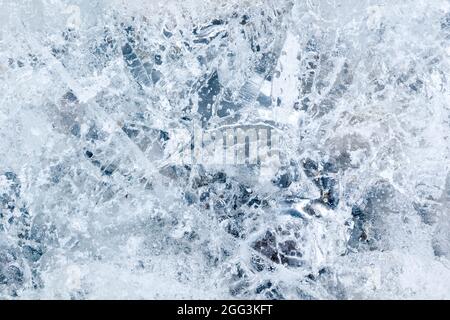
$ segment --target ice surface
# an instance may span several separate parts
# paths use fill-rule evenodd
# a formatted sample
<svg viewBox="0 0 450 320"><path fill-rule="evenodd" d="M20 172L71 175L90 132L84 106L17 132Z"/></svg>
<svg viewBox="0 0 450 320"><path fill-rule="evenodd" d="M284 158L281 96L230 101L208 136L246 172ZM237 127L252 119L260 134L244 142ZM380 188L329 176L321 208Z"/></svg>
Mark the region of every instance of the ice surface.
<svg viewBox="0 0 450 320"><path fill-rule="evenodd" d="M0 0L0 298L126 299L203 298L308 299L450 298L450 98L448 86L450 45L450 3L445 0L413 1L356 0L126 1ZM268 157L239 164L222 163L206 164L203 157L195 158L198 146L191 137L198 130L214 134L214 142L244 143L243 153L250 158L250 137L240 140L226 134L255 129L259 138L266 132L270 141L258 147L271 150ZM188 151L188 162L175 161L178 153ZM208 148L206 139L200 147Z"/></svg>

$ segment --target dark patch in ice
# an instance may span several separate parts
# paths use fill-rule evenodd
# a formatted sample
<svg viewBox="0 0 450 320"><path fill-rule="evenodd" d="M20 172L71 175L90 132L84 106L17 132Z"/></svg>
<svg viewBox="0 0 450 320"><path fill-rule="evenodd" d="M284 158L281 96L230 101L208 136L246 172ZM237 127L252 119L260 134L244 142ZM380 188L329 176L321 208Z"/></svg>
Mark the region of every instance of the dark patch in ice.
<svg viewBox="0 0 450 320"><path fill-rule="evenodd" d="M353 248L362 250L367 249L371 250L386 249L387 244L383 236L386 234L385 229L385 220L392 212L392 202L395 198L394 197L395 192L392 186L388 183L384 181L380 181L370 187L361 204L355 205L352 209L352 214L354 223L354 227L349 242L349 246Z"/></svg>
<svg viewBox="0 0 450 320"><path fill-rule="evenodd" d="M293 240L278 241L275 231L268 230L261 239L257 240L252 244L252 248L276 264L280 264L292 267L300 267L304 265L301 259L302 254L297 247L297 243Z"/></svg>
<svg viewBox="0 0 450 320"><path fill-rule="evenodd" d="M216 73L215 71L206 81L205 85L201 87L198 93L199 100L198 105L198 111L202 118L201 118L203 126L206 126L207 123L213 115L213 107L216 101L216 99L219 94L221 90L221 87L217 71Z"/></svg>
<svg viewBox="0 0 450 320"><path fill-rule="evenodd" d="M143 86L149 86L152 84L151 75L149 75L147 70L144 65L144 64L138 56L133 49L132 45L130 43L126 43L122 48L122 53L125 61L130 71L136 82Z"/></svg>
<svg viewBox="0 0 450 320"><path fill-rule="evenodd" d="M321 194L319 201L333 209L337 207L339 203L339 197L337 187L337 183L335 179L331 176L336 173L337 169L335 164L330 162L318 163L310 159L305 159L303 162L304 171L307 177L311 179L319 189Z"/></svg>
<svg viewBox="0 0 450 320"><path fill-rule="evenodd" d="M37 281L36 276L36 264L41 258L43 251L38 239L34 238L31 231L32 225L32 218L24 202L21 197L21 184L17 175L11 171L0 174L0 179L5 177L8 184L6 189L0 196L0 294L7 292L13 296L26 285L27 280L25 277L26 270L30 270L32 274L32 282Z"/></svg>

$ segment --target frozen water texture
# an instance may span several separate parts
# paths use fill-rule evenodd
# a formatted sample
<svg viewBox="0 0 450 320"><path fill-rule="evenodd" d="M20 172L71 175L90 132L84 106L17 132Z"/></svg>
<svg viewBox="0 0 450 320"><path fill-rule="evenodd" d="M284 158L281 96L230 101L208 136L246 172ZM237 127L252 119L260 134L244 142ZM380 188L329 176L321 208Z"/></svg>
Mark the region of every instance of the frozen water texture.
<svg viewBox="0 0 450 320"><path fill-rule="evenodd" d="M126 1L0 0L0 299L50 298L75 299L249 298L262 299L450 298L450 101L448 80L450 68L450 4L447 0L386 1L382 0ZM169 162L182 139L191 135L194 122L204 130L233 126L269 126L281 131L280 161L236 166L179 165Z"/></svg>

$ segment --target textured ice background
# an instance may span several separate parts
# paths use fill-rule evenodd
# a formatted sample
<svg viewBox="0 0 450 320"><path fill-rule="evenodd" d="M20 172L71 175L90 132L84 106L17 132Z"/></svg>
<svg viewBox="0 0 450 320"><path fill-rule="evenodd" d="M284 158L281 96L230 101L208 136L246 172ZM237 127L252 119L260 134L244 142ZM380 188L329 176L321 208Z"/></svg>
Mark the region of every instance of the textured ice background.
<svg viewBox="0 0 450 320"><path fill-rule="evenodd" d="M450 68L450 2L445 0L385 1L380 0L216 1L122 1L0 0L0 299L191 298L321 299L450 298L450 101L448 80ZM236 107L238 123L272 122L283 129L285 163L267 179L256 179L251 167L243 171L163 165L166 150L176 138L168 134L170 127L189 128L190 122L201 117L207 126L230 118L212 116L209 107L226 105Z"/></svg>

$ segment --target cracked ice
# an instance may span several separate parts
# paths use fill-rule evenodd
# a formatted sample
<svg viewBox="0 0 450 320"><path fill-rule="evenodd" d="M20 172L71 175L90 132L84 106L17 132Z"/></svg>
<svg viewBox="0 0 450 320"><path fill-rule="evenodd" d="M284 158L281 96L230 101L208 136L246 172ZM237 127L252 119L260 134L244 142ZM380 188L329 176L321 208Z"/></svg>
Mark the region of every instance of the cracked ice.
<svg viewBox="0 0 450 320"><path fill-rule="evenodd" d="M323 0L175 1L0 0L0 299L174 299L178 298L323 299L373 299L450 298L450 102L448 80L450 68L450 5L448 1ZM252 141L257 140L256 152L268 150L267 157L253 156ZM204 162L210 151L225 161ZM203 140L193 142L195 129L203 132ZM182 151L189 161L173 161Z"/></svg>

